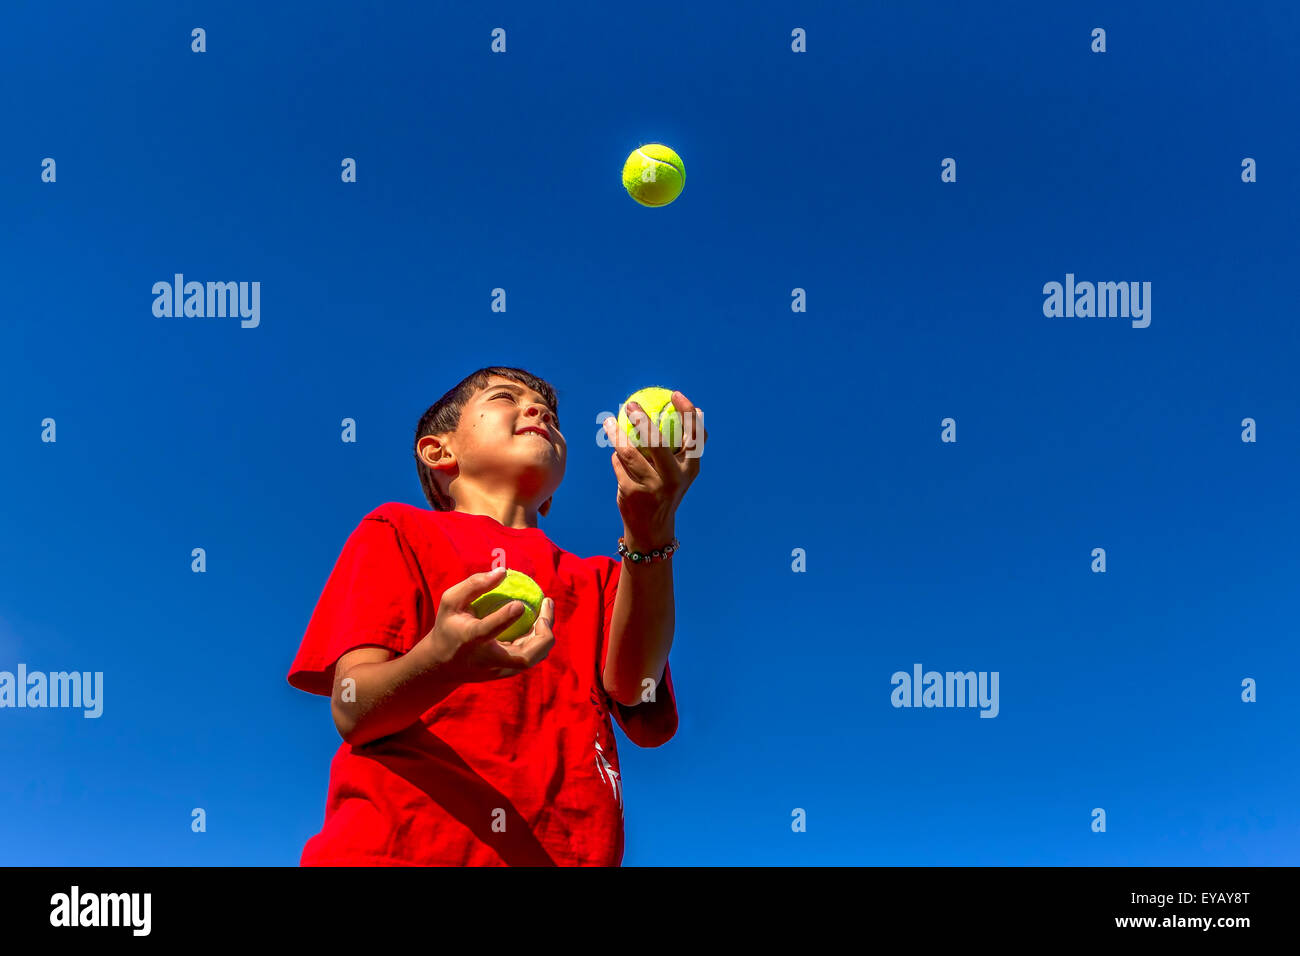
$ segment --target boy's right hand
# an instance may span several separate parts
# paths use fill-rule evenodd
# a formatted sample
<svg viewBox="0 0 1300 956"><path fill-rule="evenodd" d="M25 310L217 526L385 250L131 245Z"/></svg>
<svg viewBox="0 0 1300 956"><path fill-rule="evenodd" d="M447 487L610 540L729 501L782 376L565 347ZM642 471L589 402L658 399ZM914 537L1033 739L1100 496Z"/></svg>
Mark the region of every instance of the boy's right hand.
<svg viewBox="0 0 1300 956"><path fill-rule="evenodd" d="M533 628L525 635L508 644L497 641L497 636L524 613L524 603L513 601L480 620L470 606L471 602L498 585L505 578L504 567L492 571L474 574L448 589L442 594L433 628L425 638L437 667L451 682L482 682L515 675L537 664L547 656L555 642L553 631L554 601L545 597Z"/></svg>

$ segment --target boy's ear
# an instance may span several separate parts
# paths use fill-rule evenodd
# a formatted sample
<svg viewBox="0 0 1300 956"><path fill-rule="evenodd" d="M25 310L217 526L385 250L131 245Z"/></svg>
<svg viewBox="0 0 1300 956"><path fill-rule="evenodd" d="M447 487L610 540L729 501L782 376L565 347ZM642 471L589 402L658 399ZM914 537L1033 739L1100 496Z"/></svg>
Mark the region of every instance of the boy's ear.
<svg viewBox="0 0 1300 956"><path fill-rule="evenodd" d="M454 460L454 454L448 451L440 436L426 436L421 439L419 448L422 453L426 449L433 449L428 455L436 462L440 462L450 458ZM435 467L422 454L420 459L429 467Z"/></svg>
<svg viewBox="0 0 1300 956"><path fill-rule="evenodd" d="M544 517L548 514L552 502L552 498L548 498L539 509L539 514Z"/></svg>

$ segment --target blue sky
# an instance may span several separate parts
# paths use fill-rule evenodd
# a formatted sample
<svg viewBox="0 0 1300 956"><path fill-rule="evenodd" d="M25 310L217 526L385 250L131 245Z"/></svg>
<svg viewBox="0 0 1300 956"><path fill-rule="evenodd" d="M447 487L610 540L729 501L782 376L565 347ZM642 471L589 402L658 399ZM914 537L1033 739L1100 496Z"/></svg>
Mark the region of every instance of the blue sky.
<svg viewBox="0 0 1300 956"><path fill-rule="evenodd" d="M608 451L597 446L597 417L642 384L677 386L708 413L709 453L678 517L677 634L671 658L682 716L677 738L653 751L621 741L629 864L1293 865L1300 861L1300 773L1295 766L1299 404L1296 400L1297 95L1294 6L1268 2L1231 17L1212 4L813 4L683 5L669 15L597 5L150 4L57 11L24 1L5 6L0 49L8 144L0 164L8 308L0 330L0 542L0 669L104 671L105 714L0 709L0 864L292 865L322 817L329 759L339 743L324 700L291 689L283 678L334 559L360 518L386 500L423 504L409 450L419 413L469 371L488 364L523 365L556 384L570 450L567 476L543 529L575 554L611 553L620 530ZM154 318L151 287L179 272L194 280L261 281L261 321ZM913 667L1000 673L1000 711L892 708L890 675ZM1151 323L1043 316L1043 286L1070 273L1080 281L1151 281ZM667 142L685 161L686 190L671 206L646 210L625 195L618 174L629 150ZM208 53L189 52L192 27L206 28ZM358 421L357 444L338 441L343 417ZM358 182L340 183L341 158L357 159ZM208 573L190 572L191 548L207 549ZM207 809L208 832L190 833L191 808ZM507 29L507 53L488 52L494 27ZM808 53L790 52L792 28L806 29ZM1089 52L1095 26L1107 29L1107 53ZM1258 161L1258 183L1241 182L1242 158ZM957 159L957 183L939 181L944 157ZM507 289L508 312L489 311L495 287ZM57 183L40 182L43 158L57 160ZM1107 549L1106 574L1089 570L1095 547ZM1094 807L1107 810L1107 833L1090 831ZM791 313L793 288L806 289L807 313ZM57 443L39 440L44 418L57 420ZM793 809L807 811L807 833L790 832ZM957 420L957 443L939 441L946 417ZM1258 681L1257 703L1239 699L1246 677ZM1245 417L1257 421L1258 442L1240 441Z"/></svg>

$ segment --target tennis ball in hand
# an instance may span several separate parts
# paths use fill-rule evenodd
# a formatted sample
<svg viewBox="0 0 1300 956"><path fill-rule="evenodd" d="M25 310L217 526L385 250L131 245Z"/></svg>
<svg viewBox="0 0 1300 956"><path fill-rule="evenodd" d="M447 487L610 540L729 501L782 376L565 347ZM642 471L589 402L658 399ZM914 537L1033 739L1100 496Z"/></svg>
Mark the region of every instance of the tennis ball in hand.
<svg viewBox="0 0 1300 956"><path fill-rule="evenodd" d="M680 415L671 401L672 390L661 387L647 387L633 393L620 408L618 422L620 427L629 437L633 445L642 448L643 455L650 456L644 447L652 442L659 443L675 452L682 447L682 427ZM627 402L637 402L649 417L651 429L657 427L661 437L647 436L648 441L638 440L636 426L645 427L644 419L639 417L634 421L629 415Z"/></svg>
<svg viewBox="0 0 1300 956"><path fill-rule="evenodd" d="M497 637L499 642L510 643L529 632L536 620L542 604L543 594L539 586L529 575L507 568L506 575L499 585L470 602L471 609L480 620L514 600L524 602L525 609L522 615Z"/></svg>
<svg viewBox="0 0 1300 956"><path fill-rule="evenodd" d="M630 196L640 204L652 207L667 205L677 198L684 186L685 176L684 165L680 157L670 148L661 144L647 144L631 152L623 169L623 184Z"/></svg>

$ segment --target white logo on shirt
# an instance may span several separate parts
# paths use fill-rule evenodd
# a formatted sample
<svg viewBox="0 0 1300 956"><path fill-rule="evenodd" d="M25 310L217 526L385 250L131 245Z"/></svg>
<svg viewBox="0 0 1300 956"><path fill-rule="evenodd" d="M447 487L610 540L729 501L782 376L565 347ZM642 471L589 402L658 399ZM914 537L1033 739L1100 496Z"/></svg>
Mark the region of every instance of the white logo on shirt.
<svg viewBox="0 0 1300 956"><path fill-rule="evenodd" d="M598 740L595 743L597 767L598 772L603 782L607 783L612 787L615 798L619 806L621 817L623 813L623 805L621 791L619 771L613 768L606 758Z"/></svg>

